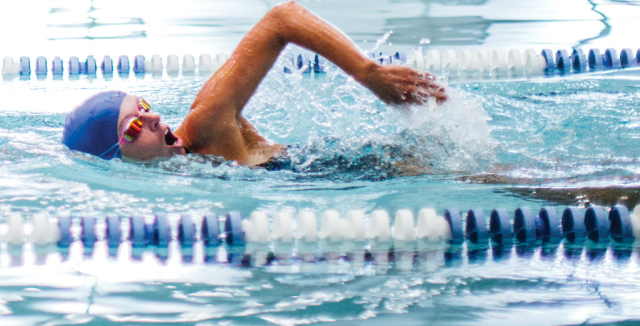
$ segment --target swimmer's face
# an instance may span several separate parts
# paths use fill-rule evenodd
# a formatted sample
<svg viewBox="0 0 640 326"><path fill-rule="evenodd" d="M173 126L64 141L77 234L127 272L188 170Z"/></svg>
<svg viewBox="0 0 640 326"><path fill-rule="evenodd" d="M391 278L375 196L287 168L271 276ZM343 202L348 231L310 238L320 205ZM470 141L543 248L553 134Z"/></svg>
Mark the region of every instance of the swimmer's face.
<svg viewBox="0 0 640 326"><path fill-rule="evenodd" d="M118 137L122 136L123 130L132 118L137 117L142 121L142 129L139 135L132 141L126 144L120 145L120 151L124 160L140 161L146 161L158 158L168 158L174 155L186 155L183 146L183 141L178 137L173 134L168 126L160 121L160 115L152 111L147 112L139 110L138 101L138 97L131 95L127 95L123 101L121 107L118 120Z"/></svg>

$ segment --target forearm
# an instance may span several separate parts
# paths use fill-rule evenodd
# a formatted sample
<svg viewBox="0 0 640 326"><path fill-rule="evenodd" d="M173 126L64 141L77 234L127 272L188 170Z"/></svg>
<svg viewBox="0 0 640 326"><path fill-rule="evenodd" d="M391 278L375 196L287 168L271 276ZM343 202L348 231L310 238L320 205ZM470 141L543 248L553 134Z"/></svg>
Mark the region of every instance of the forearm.
<svg viewBox="0 0 640 326"><path fill-rule="evenodd" d="M229 59L210 79L201 90L192 107L206 107L211 114L219 109L232 107L237 116L272 66L282 50L289 43L294 43L318 53L338 66L361 82L367 70L376 64L361 53L349 38L337 29L294 2L288 2L275 7L247 33Z"/></svg>
<svg viewBox="0 0 640 326"><path fill-rule="evenodd" d="M242 110L274 63L282 50L289 43L294 43L317 53L334 63L369 89L377 96L387 103L421 102L420 96L425 97L434 96L440 100L446 99L437 85L431 85L429 80L425 79L426 75L405 67L390 65L380 66L365 56L348 37L339 30L294 2L287 2L274 8L246 34L225 64L207 81L198 94L192 106L192 110L196 110L198 118L209 122L222 121L229 121L240 116Z"/></svg>
<svg viewBox="0 0 640 326"><path fill-rule="evenodd" d="M379 98L388 104L407 104L422 103L431 98L435 98L439 103L447 98L442 87L434 82L435 78L429 74L416 71L407 67L395 65L379 65L365 56L349 38L339 30L294 2L288 2L274 8L269 14L278 25L277 34L281 44L294 43L318 53L338 66L357 81L369 89Z"/></svg>
<svg viewBox="0 0 640 326"><path fill-rule="evenodd" d="M272 14L276 17L279 25L278 34L284 44L293 43L317 53L335 64L347 73L358 80L362 79L364 74L375 66L374 62L366 57L348 37L334 26L313 14L303 7L293 2L290 2L280 5L272 10Z"/></svg>

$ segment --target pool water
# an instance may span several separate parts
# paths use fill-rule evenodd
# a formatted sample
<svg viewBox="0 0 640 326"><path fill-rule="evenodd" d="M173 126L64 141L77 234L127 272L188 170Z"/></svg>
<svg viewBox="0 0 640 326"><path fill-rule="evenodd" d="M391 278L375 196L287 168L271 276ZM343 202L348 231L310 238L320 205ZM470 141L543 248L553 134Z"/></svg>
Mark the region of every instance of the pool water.
<svg viewBox="0 0 640 326"><path fill-rule="evenodd" d="M144 97L174 130L179 124L209 74L169 76L153 74L89 78L3 78L0 90L0 222L11 215L94 216L102 223L104 216L167 213L175 221L180 214L225 214L232 210L247 216L256 209L269 212L334 209L345 215L349 210L386 210L435 208L440 215L445 208L506 208L511 214L517 207L576 206L625 204L632 209L638 201L640 142L640 78L637 70L499 81L462 81L439 75L451 99L445 104L400 108L387 107L360 85L332 66L325 75L282 74L287 55L279 60L243 112L269 140L290 145L293 168L274 172L243 167L217 158L194 155L141 165L105 161L70 151L59 143L65 114L81 99L101 90L119 89ZM76 242L66 251L55 248L14 247L4 244L0 249L0 324L133 324L150 322L196 324L306 324L310 323L493 324L601 324L640 320L637 246L622 249L611 246L512 248L504 252L465 245L452 253L440 248L395 251L386 258L363 262L355 258L361 249L342 249L304 254L293 248L274 264L265 264L262 258L277 247L255 248L250 262L240 263L230 258L236 249L223 247L218 251L196 246L191 254L177 249L175 242L166 250L155 248L137 253L124 245L116 254L100 242L92 252ZM444 49L638 47L627 28L640 3L570 1L565 4L543 1L514 6L497 1L445 2L431 1L381 2L365 6L362 1L304 2L306 6L344 30L364 49L371 50L388 30L395 31L379 49ZM189 2L180 10L166 12L149 2L140 1L131 15L121 13L121 3L63 3L58 8L44 3L37 11L30 42L21 51L16 37L6 36L10 56L109 54L172 54L164 42L175 41L177 53L228 52L272 4L267 2ZM297 54L301 50L290 46L285 54ZM11 18L10 23L22 27L24 22Z"/></svg>

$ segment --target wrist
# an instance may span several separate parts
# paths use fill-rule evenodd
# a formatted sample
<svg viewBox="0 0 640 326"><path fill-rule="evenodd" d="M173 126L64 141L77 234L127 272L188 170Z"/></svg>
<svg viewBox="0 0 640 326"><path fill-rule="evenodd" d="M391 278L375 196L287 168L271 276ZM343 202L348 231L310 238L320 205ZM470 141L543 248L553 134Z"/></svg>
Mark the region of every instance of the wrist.
<svg viewBox="0 0 640 326"><path fill-rule="evenodd" d="M359 68L353 76L357 81L366 86L368 81L372 79L379 67L379 65L373 61L368 59L369 58L364 58L363 64Z"/></svg>

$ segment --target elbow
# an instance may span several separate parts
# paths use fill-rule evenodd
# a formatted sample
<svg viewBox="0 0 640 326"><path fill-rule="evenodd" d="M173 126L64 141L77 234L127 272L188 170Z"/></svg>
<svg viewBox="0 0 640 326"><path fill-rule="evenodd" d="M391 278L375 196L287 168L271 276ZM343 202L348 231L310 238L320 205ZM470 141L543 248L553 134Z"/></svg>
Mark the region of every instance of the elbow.
<svg viewBox="0 0 640 326"><path fill-rule="evenodd" d="M286 15L287 14L303 8L302 6L298 4L294 1L288 1L279 4L275 6L270 10L269 14L274 14L280 16L284 14Z"/></svg>
<svg viewBox="0 0 640 326"><path fill-rule="evenodd" d="M283 36L289 29L288 27L289 23L306 10L305 8L294 1L288 1L279 4L275 6L267 13L265 17L272 21L277 26L278 32L282 39L286 41L286 40Z"/></svg>

